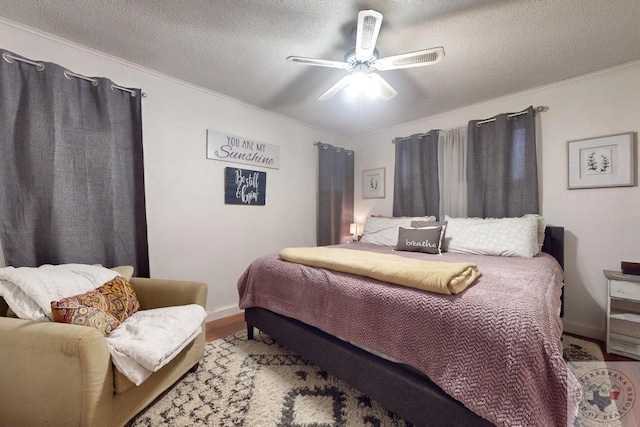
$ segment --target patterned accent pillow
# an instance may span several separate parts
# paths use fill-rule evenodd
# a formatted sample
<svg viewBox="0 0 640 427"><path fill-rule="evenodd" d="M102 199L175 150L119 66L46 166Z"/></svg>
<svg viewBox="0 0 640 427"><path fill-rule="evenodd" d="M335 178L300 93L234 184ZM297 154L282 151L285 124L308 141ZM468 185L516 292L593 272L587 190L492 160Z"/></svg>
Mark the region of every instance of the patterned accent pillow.
<svg viewBox="0 0 640 427"><path fill-rule="evenodd" d="M402 251L422 252L432 254L441 254L441 244L443 233L443 229L442 225L437 227L415 228L406 228L400 227L399 232L398 243L395 250Z"/></svg>
<svg viewBox="0 0 640 427"><path fill-rule="evenodd" d="M436 218L432 216L418 217L390 217L376 216L372 215L366 221L362 237L361 242L366 243L370 243L387 246L396 246L398 242L399 228L402 227L410 228L412 221L432 221Z"/></svg>
<svg viewBox="0 0 640 427"><path fill-rule="evenodd" d="M54 320L60 322L94 327L102 332L105 336L118 326L127 318L136 312L140 306L134 291L132 287L124 277L118 276L98 288L83 294L51 302L51 308Z"/></svg>
<svg viewBox="0 0 640 427"><path fill-rule="evenodd" d="M475 218L453 218L445 216L447 223L447 237L448 251L452 252L511 257L531 258L540 252L538 241L538 219L532 216L516 218L485 219Z"/></svg>

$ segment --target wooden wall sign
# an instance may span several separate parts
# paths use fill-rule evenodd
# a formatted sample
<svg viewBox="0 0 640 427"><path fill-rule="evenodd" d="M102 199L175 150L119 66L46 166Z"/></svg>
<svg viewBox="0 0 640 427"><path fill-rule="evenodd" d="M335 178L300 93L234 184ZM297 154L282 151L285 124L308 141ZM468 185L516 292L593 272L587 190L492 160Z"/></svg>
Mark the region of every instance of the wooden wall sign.
<svg viewBox="0 0 640 427"><path fill-rule="evenodd" d="M225 169L225 204L265 205L266 201L266 172L257 171L227 167Z"/></svg>
<svg viewBox="0 0 640 427"><path fill-rule="evenodd" d="M210 159L261 167L275 169L279 169L279 146L274 144L265 143L234 135L224 133L209 129L207 132L207 158Z"/></svg>

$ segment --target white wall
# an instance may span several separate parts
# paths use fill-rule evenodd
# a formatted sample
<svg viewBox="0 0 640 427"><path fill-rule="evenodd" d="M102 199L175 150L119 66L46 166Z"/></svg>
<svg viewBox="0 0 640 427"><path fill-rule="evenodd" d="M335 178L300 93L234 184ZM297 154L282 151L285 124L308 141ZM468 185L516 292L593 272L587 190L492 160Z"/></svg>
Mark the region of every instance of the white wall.
<svg viewBox="0 0 640 427"><path fill-rule="evenodd" d="M152 275L156 277L199 280L209 284L208 308L211 320L237 311L236 281L246 266L256 257L287 246L315 244L315 187L316 183L315 140L356 148L356 220L362 223L369 213L392 214L394 138L435 128L447 129L466 125L469 120L540 105L549 106L549 111L540 114L538 131L543 214L549 223L566 227L566 301L565 330L602 339L605 325L606 288L602 269L618 269L621 260L640 261L640 191L638 187L573 190L566 190L566 143L570 140L640 130L640 62L417 121L352 141L330 135L117 59L0 19L0 39L4 48L33 59L53 61L81 74L107 77L124 86L140 87L150 95L143 100L143 123L150 253ZM209 128L281 146L281 170L267 170L267 205L263 207L232 206L223 204L223 169L230 164L205 159L205 131ZM362 199L361 170L386 166L388 195L383 199Z"/></svg>
<svg viewBox="0 0 640 427"><path fill-rule="evenodd" d="M349 141L182 82L126 62L5 20L0 19L0 39L4 48L31 59L55 62L75 72L90 76L104 76L123 86L142 88L149 96L143 99L143 132L149 244L151 275L155 277L203 281L209 285L208 304L209 320L238 312L237 279L253 259L288 246L310 246L316 243L316 148L312 145L315 140L345 146ZM206 159L206 129L212 129L280 146L280 170L253 168L267 171L266 206L224 205L224 170L225 166L242 167L234 164Z"/></svg>
<svg viewBox="0 0 640 427"><path fill-rule="evenodd" d="M549 110L539 114L538 127L542 212L548 223L565 227L565 276L566 289L564 326L567 331L595 338L604 338L607 285L602 269L620 270L620 261L640 261L640 191L637 187L567 190L567 141L640 130L640 62L627 65L473 106L403 125L361 138L354 143L356 154L356 217L362 223L369 213L391 214L393 197L394 147L390 140L397 136L406 136L434 128L447 129L466 125L469 120L487 118L503 112L519 111L529 106L548 106ZM361 170L386 166L387 176L387 197L383 199L362 200Z"/></svg>

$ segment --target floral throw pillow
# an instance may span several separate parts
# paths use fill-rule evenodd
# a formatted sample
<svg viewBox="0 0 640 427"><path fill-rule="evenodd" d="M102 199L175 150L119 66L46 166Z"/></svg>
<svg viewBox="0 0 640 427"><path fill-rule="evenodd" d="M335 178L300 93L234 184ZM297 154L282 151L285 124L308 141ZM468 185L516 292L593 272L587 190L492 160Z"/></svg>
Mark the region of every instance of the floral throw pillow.
<svg viewBox="0 0 640 427"><path fill-rule="evenodd" d="M127 318L136 312L140 306L134 291L132 287L124 277L118 276L98 288L83 294L51 302L52 315L55 321L93 327L101 331L105 336L118 326Z"/></svg>

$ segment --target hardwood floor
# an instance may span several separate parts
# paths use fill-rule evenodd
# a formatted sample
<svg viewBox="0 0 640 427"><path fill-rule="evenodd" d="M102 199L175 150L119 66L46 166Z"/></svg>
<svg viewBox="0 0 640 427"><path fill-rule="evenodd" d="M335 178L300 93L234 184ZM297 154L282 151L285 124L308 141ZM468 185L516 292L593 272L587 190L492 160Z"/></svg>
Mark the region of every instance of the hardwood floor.
<svg viewBox="0 0 640 427"><path fill-rule="evenodd" d="M243 312L238 314L206 323L206 342L217 340L245 329L246 325ZM600 346L606 361L633 361L631 359L621 356L605 353L604 343L601 341L576 335L572 334L568 334L575 337L596 343Z"/></svg>
<svg viewBox="0 0 640 427"><path fill-rule="evenodd" d="M244 313L238 313L238 314L206 323L206 340L207 342L216 340L238 332L246 328L246 324L244 320Z"/></svg>

